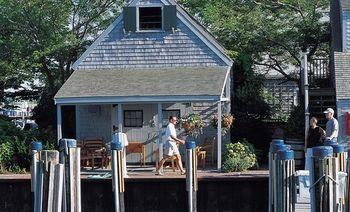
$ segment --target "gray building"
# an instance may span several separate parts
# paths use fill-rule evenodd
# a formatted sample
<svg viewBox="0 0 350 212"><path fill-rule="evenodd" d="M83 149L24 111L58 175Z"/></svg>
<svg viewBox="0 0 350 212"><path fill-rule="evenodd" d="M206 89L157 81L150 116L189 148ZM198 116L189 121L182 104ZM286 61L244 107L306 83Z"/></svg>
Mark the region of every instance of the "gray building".
<svg viewBox="0 0 350 212"><path fill-rule="evenodd" d="M80 57L73 65L74 72L54 97L58 110L58 139L62 138L62 107L69 105L75 107L75 134L77 139L83 139L89 137L101 137L106 142L110 142L113 131L113 127L127 134L129 142L139 141L146 145L146 162L155 162L155 152L161 154L162 148L164 128L168 116L172 114L182 116L191 113L199 113L205 120L208 126L204 127L204 133L198 139L199 143L209 139L216 140L215 156L219 170L221 166L221 148L224 140L220 129L216 130L209 126L210 116L230 109L230 81L232 61L225 53L225 49L218 43L212 35L173 0L133 0L116 19ZM128 157L128 162L138 161L137 157ZM149 124L155 120L155 125Z"/></svg>
<svg viewBox="0 0 350 212"><path fill-rule="evenodd" d="M350 127L350 122L348 125L346 122L347 113L350 113L350 0L333 0L331 6L331 15L332 37L332 55L334 63L334 75L333 75L335 87L335 96L337 108L337 116L338 118L340 131L339 132L339 137L340 141L344 142L348 142L350 140L349 135L345 129Z"/></svg>

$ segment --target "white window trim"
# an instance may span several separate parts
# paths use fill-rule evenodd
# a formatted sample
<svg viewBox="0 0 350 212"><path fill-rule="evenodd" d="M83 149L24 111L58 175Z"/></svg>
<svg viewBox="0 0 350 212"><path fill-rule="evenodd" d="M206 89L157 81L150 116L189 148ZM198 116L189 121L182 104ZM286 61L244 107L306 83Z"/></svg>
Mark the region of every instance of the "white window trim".
<svg viewBox="0 0 350 212"><path fill-rule="evenodd" d="M163 32L164 30L164 15L163 4L149 4L145 5L137 5L136 8L136 32ZM139 15L139 9L142 8L148 8L151 7L160 7L161 9L162 21L162 25L160 30L140 30Z"/></svg>

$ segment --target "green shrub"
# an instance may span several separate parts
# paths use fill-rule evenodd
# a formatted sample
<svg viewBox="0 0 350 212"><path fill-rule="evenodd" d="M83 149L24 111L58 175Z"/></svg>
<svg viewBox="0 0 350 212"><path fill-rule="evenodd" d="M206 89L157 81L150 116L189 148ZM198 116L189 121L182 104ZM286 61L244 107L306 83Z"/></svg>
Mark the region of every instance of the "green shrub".
<svg viewBox="0 0 350 212"><path fill-rule="evenodd" d="M44 149L54 149L54 145L56 141L55 132L51 129L40 130L38 129L26 131L27 130L21 130L14 125L7 117L0 116L0 173L21 173L26 171L24 170L29 170L30 162L31 159L29 151L29 146L30 142L38 140L43 141L43 145Z"/></svg>
<svg viewBox="0 0 350 212"><path fill-rule="evenodd" d="M224 162L222 168L223 172L235 172L244 171L257 165L257 160L254 147L253 145L249 143L245 140L243 140L243 141L235 143L230 143L226 145L226 154L224 158Z"/></svg>

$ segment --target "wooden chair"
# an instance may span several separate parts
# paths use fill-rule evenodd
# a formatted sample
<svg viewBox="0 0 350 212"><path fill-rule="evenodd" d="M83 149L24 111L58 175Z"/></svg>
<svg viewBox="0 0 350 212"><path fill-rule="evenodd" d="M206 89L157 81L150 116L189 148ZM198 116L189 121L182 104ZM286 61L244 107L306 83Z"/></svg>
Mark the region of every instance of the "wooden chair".
<svg viewBox="0 0 350 212"><path fill-rule="evenodd" d="M140 154L140 165L143 166L145 165L145 158L146 154L145 145L144 146L143 142L130 142L129 142L127 147L126 145L126 155L134 153L136 153Z"/></svg>
<svg viewBox="0 0 350 212"><path fill-rule="evenodd" d="M199 146L197 146L195 152L196 150L197 161L200 162L201 162L203 171L205 169L206 161L205 163L206 159L206 151L201 149L203 148Z"/></svg>
<svg viewBox="0 0 350 212"><path fill-rule="evenodd" d="M196 148L196 154L199 162L201 162L202 168L205 169L206 163L206 157L209 156L210 158L210 162L212 166L214 165L215 147L215 138L206 138L203 144L197 147Z"/></svg>
<svg viewBox="0 0 350 212"><path fill-rule="evenodd" d="M93 170L96 166L104 168L103 167L103 163L105 159L106 155L106 150L104 146L103 139L101 138L87 138L83 141L83 145L81 157L81 161L82 161L84 166L91 166Z"/></svg>

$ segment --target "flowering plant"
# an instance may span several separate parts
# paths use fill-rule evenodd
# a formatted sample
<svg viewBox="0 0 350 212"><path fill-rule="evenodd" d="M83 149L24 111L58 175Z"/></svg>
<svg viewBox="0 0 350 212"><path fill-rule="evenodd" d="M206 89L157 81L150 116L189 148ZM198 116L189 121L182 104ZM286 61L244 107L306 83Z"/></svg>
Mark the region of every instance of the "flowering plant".
<svg viewBox="0 0 350 212"><path fill-rule="evenodd" d="M223 113L221 117L221 126L222 134L226 134L231 127L235 119L230 113ZM218 126L218 120L217 115L213 115L211 121L211 125L215 128L219 127Z"/></svg>
<svg viewBox="0 0 350 212"><path fill-rule="evenodd" d="M200 115L198 114L189 114L189 115L181 117L180 120L180 124L184 129L186 134L191 136L198 137L198 135L202 134L202 128L204 127L204 123Z"/></svg>
<svg viewBox="0 0 350 212"><path fill-rule="evenodd" d="M223 171L225 172L240 171L244 171L255 166L257 162L257 160L255 152L254 147L244 139L242 142L232 143L227 144L226 147L227 152L225 158L223 165Z"/></svg>

